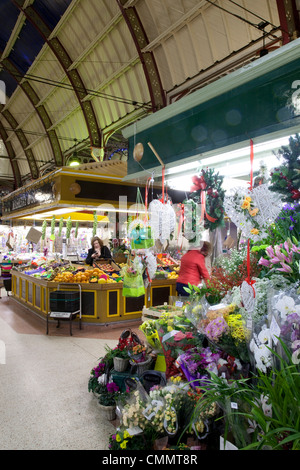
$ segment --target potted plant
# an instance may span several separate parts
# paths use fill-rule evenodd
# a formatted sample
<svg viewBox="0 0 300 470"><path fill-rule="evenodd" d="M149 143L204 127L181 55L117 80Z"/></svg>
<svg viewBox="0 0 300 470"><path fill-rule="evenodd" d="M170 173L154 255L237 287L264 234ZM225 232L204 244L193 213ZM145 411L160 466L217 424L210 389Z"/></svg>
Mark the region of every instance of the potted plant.
<svg viewBox="0 0 300 470"><path fill-rule="evenodd" d="M106 381L105 378L106 373L107 369L107 365L105 361L103 359L91 370L90 377L88 383L88 391L93 393L96 396L98 396L101 390L101 384L102 384Z"/></svg>
<svg viewBox="0 0 300 470"><path fill-rule="evenodd" d="M131 370L132 373L136 371L139 376L145 371L149 369L150 369L152 361L152 357L147 354L147 350L145 346L141 344L138 344L134 346L129 350L129 355L130 359L129 362L132 367Z"/></svg>
<svg viewBox="0 0 300 470"><path fill-rule="evenodd" d="M135 362L144 362L146 359L146 348L144 345L140 344L137 344L131 347L129 351L129 355L132 361Z"/></svg>
<svg viewBox="0 0 300 470"><path fill-rule="evenodd" d="M114 370L118 372L122 372L126 370L128 368L129 362L129 357L128 353L127 344L123 343L120 340L117 346L118 347L112 348L106 347L107 355L109 357L113 364Z"/></svg>
<svg viewBox="0 0 300 470"><path fill-rule="evenodd" d="M118 385L114 382L108 382L103 389L99 396L99 401L98 399L99 406L107 419L111 421L116 418L115 408L116 410L116 401L120 394L120 390Z"/></svg>

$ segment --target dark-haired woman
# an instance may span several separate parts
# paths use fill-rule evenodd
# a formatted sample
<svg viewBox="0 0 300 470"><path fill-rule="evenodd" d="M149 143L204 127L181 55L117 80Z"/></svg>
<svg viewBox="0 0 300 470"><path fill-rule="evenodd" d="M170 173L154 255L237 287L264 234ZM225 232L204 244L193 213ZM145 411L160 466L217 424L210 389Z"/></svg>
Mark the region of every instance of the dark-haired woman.
<svg viewBox="0 0 300 470"><path fill-rule="evenodd" d="M96 236L92 238L91 243L92 247L88 250L88 254L85 261L88 265L92 266L94 261L97 261L97 259L104 258L109 259L107 258L112 258L109 248L103 245L103 241L98 237Z"/></svg>

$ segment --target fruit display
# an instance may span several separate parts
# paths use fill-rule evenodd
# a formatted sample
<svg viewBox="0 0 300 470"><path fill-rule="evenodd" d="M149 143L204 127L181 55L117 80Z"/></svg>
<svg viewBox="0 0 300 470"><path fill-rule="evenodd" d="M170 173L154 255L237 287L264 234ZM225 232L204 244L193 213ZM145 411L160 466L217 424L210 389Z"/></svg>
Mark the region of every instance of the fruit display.
<svg viewBox="0 0 300 470"><path fill-rule="evenodd" d="M176 270L174 270L169 273L168 274L168 279L176 279L178 278L178 274L174 271Z"/></svg>
<svg viewBox="0 0 300 470"><path fill-rule="evenodd" d="M167 254L163 253L159 253L161 254L157 254L157 264L165 267L174 266L178 266L178 262L173 259L172 257Z"/></svg>
<svg viewBox="0 0 300 470"><path fill-rule="evenodd" d="M120 277L115 273L110 276L101 269L97 268L86 269L82 268L75 271L76 272L65 271L58 273L53 280L54 282L63 283L94 283L92 284L101 283L114 283L119 281Z"/></svg>

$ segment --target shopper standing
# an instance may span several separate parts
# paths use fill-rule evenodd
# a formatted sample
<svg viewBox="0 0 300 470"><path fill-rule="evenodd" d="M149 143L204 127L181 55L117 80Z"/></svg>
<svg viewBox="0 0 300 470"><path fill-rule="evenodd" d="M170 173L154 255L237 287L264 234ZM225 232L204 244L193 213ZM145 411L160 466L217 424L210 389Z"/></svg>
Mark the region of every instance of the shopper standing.
<svg viewBox="0 0 300 470"><path fill-rule="evenodd" d="M206 255L207 257L211 250L211 244L208 242L203 242L202 246L194 247L190 247L187 253L182 256L181 260L181 264L178 279L177 277L176 290L180 296L186 296L190 295L184 290L184 287L188 287L188 284L198 286L202 281L206 282L210 278L209 273L206 267L205 261Z"/></svg>

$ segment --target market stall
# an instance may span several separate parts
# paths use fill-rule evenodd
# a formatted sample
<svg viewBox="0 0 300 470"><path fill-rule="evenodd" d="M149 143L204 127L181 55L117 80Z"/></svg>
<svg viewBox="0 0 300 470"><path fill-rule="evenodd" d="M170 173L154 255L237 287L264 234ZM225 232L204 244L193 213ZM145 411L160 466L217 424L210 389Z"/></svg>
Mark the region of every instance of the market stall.
<svg viewBox="0 0 300 470"><path fill-rule="evenodd" d="M175 296L176 279L162 279L160 280L153 280L148 292L144 295L139 297L125 297L122 295L123 287L122 281L98 282L81 282L82 294L82 321L86 323L92 323L105 324L118 321L127 321L130 319L140 319L144 305L159 305L164 302L168 302L169 296ZM50 293L54 291L58 288L59 282L45 280L36 278L14 270L12 273L12 294L18 301L40 315L45 318L50 309ZM69 283L67 287L64 285L64 290L75 292L77 289L75 283Z"/></svg>
<svg viewBox="0 0 300 470"><path fill-rule="evenodd" d="M300 193L291 182L299 184L299 173L294 163L299 160L300 136L290 139L291 152L285 147L282 152L289 165L276 168L272 174L268 186L260 174L254 181L251 171L250 188L233 188L224 196L224 207L228 215L240 229L244 239L227 253L214 260L210 278L205 285L188 285L188 297L171 299L167 305L147 306L143 308L142 323L136 331L123 331L114 348L109 348L89 372L88 389L99 404L99 412L103 415L111 408L107 420L114 420L116 431L110 435L108 448L112 450L239 450L299 450L300 355L300 240ZM198 188L196 196L200 196L204 186Z"/></svg>

